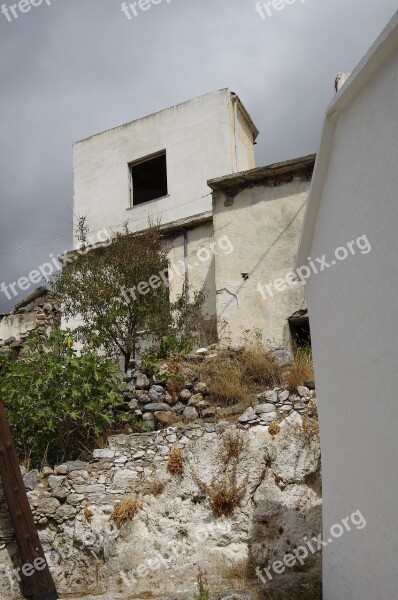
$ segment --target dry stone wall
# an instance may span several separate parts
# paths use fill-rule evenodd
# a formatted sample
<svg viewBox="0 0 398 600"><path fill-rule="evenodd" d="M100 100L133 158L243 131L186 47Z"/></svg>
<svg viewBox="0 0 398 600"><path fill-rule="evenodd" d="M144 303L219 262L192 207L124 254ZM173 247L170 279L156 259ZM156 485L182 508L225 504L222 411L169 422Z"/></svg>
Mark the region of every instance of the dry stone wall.
<svg viewBox="0 0 398 600"><path fill-rule="evenodd" d="M249 414L240 422L199 423L136 435L121 435L110 438L107 447L95 451L90 463L72 462L41 472L25 473L25 484L49 564L60 592L74 594L107 594L107 598L157 598L191 600L196 597L198 568L206 571L210 598L245 599L264 598L264 585L255 575L256 566L265 567L303 543L304 536L317 536L321 531L321 499L320 446L316 422L293 410L273 428L261 418L265 413ZM237 485L244 488L242 500L230 516L215 518L206 494L198 484L198 478L212 489L226 472L222 461L223 439L239 431L244 446L237 463ZM19 589L11 570L18 566L18 557L2 494L0 520L0 597L5 599L18 598ZM320 577L320 554L315 554L298 570L292 569L270 581L271 586ZM115 505L136 492L140 507L135 516L120 525L109 520ZM183 454L184 474L172 477L167 468L170 453L177 446Z"/></svg>

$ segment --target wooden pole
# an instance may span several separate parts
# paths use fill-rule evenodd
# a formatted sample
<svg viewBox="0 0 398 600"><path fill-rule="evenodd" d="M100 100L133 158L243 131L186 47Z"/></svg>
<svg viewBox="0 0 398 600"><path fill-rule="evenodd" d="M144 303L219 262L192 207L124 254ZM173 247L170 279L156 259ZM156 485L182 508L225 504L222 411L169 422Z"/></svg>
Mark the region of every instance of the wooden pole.
<svg viewBox="0 0 398 600"><path fill-rule="evenodd" d="M11 519L23 567L18 571L18 575L22 581L24 595L35 600L57 600L58 596L55 585L48 567L33 518L25 488L14 444L2 401L0 400L0 473Z"/></svg>

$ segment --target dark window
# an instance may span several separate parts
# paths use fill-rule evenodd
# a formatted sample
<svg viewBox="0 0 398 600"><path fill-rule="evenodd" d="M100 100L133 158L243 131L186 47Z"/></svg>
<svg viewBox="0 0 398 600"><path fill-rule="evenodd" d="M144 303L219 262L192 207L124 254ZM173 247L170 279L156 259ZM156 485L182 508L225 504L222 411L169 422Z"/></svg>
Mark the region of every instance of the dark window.
<svg viewBox="0 0 398 600"><path fill-rule="evenodd" d="M164 151L161 155L136 163L130 165L132 198L131 201L132 206L138 205L168 195L167 173L166 154Z"/></svg>

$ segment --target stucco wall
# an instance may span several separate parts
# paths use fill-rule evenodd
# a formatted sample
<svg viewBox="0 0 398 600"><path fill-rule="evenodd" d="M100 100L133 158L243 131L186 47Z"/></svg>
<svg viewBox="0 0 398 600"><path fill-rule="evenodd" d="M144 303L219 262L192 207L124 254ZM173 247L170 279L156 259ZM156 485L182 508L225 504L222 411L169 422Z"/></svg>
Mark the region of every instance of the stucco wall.
<svg viewBox="0 0 398 600"><path fill-rule="evenodd" d="M3 341L11 337L20 338L20 336L36 329L37 324L36 313L27 313L25 314L6 315L0 322L0 340Z"/></svg>
<svg viewBox="0 0 398 600"><path fill-rule="evenodd" d="M219 191L214 193L214 229L215 241L221 236L228 236L234 251L229 254L217 253L215 269L218 317L221 321L226 320L230 326L225 330L220 324L220 334L229 336L233 344L240 344L245 331L261 330L264 341L277 346L289 345L290 337L287 319L296 311L302 307L304 296L302 286L298 284L288 287L282 292L276 292L272 298L267 293L265 299L258 290L258 285L271 284L277 279L292 271L303 221L304 213L310 182L295 178L292 182L276 187L261 185L246 188L232 198ZM249 275L247 280L243 279L243 274Z"/></svg>
<svg viewBox="0 0 398 600"><path fill-rule="evenodd" d="M397 509L398 475L397 469L398 377L396 350L398 334L397 305L398 257L398 238L396 228L398 217L397 191L398 187L398 56L397 51L338 117L311 249L311 257L331 256L337 248L365 234L373 249L364 255L359 252L311 279L307 286L320 413L324 488L324 526L326 530L350 510L360 509L368 524L359 536L345 536L324 550L324 583L326 600L383 600L396 597L398 572L396 557L398 552Z"/></svg>
<svg viewBox="0 0 398 600"><path fill-rule="evenodd" d="M138 230L147 227L149 218L160 219L163 224L211 210L211 197L206 182L210 178L236 172L235 158L231 150L235 147L233 122L231 123L230 108L232 103L230 90L223 89L78 142L74 146L74 213L76 217L87 214L90 227L94 230L112 226L116 228L127 219L131 220L131 229ZM163 150L167 151L168 196L163 198L130 208L129 174L128 164ZM253 132L246 138L239 126L239 169L248 169L254 167ZM248 148L243 150L245 144Z"/></svg>
<svg viewBox="0 0 398 600"><path fill-rule="evenodd" d="M203 308L203 314L206 320L211 320L215 318L216 314L215 269L215 258L213 250L213 222L209 222L186 231L186 240L188 283L190 290L192 299L195 292L204 291L208 294ZM170 298L172 302L175 302L182 292L185 279L185 268L184 233L170 241L169 261L173 276L170 282Z"/></svg>

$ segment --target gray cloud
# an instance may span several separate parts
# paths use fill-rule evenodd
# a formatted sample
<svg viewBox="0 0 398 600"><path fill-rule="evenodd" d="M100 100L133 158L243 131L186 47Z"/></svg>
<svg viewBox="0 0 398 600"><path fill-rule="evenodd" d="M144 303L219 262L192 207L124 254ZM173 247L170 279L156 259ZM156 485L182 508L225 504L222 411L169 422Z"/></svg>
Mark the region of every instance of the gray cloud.
<svg viewBox="0 0 398 600"><path fill-rule="evenodd" d="M72 178L71 149L73 141L145 115L215 89L229 87L241 97L261 132L257 147L257 164L261 165L316 151L326 106L332 97L334 77L338 71L351 71L392 16L396 8L396 0L382 0L366 3L361 0L308 0L291 5L264 21L254 10L255 0L167 0L129 21L122 13L120 0L52 0L51 7L44 4L10 22L0 14L0 179L1 225L0 250L71 236L72 222ZM46 261L50 253L56 254L72 245L68 240L0 254L0 282L12 282ZM12 306L0 292L0 314Z"/></svg>

